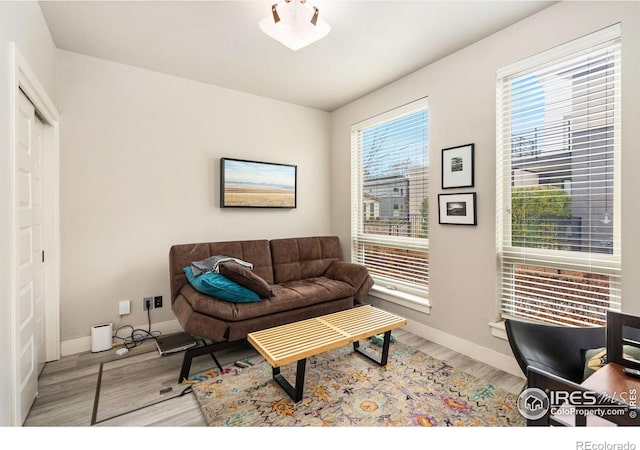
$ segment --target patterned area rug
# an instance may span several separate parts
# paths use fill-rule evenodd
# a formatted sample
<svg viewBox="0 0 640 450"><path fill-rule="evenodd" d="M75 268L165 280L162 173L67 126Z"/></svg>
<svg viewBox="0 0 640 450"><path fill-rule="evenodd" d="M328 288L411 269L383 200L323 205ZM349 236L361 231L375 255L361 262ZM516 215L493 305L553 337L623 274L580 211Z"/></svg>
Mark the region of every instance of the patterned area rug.
<svg viewBox="0 0 640 450"><path fill-rule="evenodd" d="M272 378L271 366L263 360L251 367L220 375L212 374L196 377L200 381L192 386L207 423L211 426L335 426L364 427L403 426L525 426L525 421L516 408L517 396L471 376L425 354L398 343L391 346L388 365L384 368L355 353L350 345L307 359L306 377L303 400L296 405ZM282 368L282 372L290 382L294 380L295 363Z"/></svg>

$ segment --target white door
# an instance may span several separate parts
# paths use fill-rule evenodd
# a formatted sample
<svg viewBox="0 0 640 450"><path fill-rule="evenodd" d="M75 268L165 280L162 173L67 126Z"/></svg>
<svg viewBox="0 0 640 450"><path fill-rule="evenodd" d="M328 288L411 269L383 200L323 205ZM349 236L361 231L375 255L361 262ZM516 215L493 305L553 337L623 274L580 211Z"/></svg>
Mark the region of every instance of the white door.
<svg viewBox="0 0 640 450"><path fill-rule="evenodd" d="M17 298L16 306L17 320L17 380L20 422L23 423L37 395L37 378L45 360L44 329L45 300L44 295L43 231L43 138L43 124L36 116L34 107L24 94L20 93L17 112L16 185L16 207L17 243L16 256L17 282L16 286Z"/></svg>
<svg viewBox="0 0 640 450"><path fill-rule="evenodd" d="M32 143L33 153L39 155L37 165L37 172L40 175L39 180L40 189L38 193L37 206L38 221L38 228L40 231L37 242L40 249L36 251L34 262L38 284L37 294L34 298L34 308L35 330L36 361L37 375L40 375L44 367L46 360L46 322L45 281L44 264L46 261L46 256L44 252L44 213L45 209L44 200L46 196L42 191L44 184L43 180L45 167L44 159L46 159L44 137L44 129L45 125L37 114L33 124ZM40 259L36 258L40 255Z"/></svg>

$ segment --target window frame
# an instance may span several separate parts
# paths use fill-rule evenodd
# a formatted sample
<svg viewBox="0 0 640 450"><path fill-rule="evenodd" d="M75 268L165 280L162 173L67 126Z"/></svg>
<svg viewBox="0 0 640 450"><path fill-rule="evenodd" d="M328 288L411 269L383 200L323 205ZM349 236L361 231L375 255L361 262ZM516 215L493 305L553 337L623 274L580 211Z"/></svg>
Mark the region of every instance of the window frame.
<svg viewBox="0 0 640 450"><path fill-rule="evenodd" d="M505 108L509 108L510 88L507 84L512 77L533 73L537 68L547 65L551 65L569 57L576 57L590 52L595 48L606 48L616 41L620 47L621 31L620 24L616 24L505 67L497 71L496 94L496 239L498 263L497 272L497 308L500 319L515 317L505 312L505 303L507 299L505 279L505 266L509 264L513 268L516 264L550 268L560 270L582 271L616 277L609 288L609 309L620 310L622 301L621 282L621 136L621 100L613 111L613 177L613 249L611 254L514 246L512 242L511 187L512 157L511 142L507 138L506 131L511 129L510 114L505 114ZM620 63L614 67L614 92L621 92L621 72Z"/></svg>
<svg viewBox="0 0 640 450"><path fill-rule="evenodd" d="M421 111L426 111L429 115L428 101L425 97L352 125L351 130L351 262L359 262L358 256L361 244L372 244L401 249L417 249L429 251L429 238L379 235L360 232L363 228L364 214L367 214L364 195L363 162L361 140L355 136L366 130ZM370 295L425 312L429 312L428 288L400 280L372 273L375 284ZM429 144L428 115L426 122L427 130L427 148ZM430 181L427 181L427 199L429 194ZM427 149L427 160L431 154ZM430 166L427 162L427 172Z"/></svg>

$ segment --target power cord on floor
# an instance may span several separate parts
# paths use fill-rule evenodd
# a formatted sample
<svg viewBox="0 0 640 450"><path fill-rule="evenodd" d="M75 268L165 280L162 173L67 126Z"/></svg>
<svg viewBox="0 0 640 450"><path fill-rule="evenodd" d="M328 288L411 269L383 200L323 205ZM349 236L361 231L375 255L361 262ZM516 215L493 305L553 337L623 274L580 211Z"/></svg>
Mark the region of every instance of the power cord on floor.
<svg viewBox="0 0 640 450"><path fill-rule="evenodd" d="M147 340L156 338L161 335L161 331L151 331L151 324L150 309L147 309L148 324L148 328L147 330L136 328L130 325L118 326L114 334L113 338L123 341L123 346L128 349L136 347ZM121 329L131 329L130 335L126 336L119 336Z"/></svg>

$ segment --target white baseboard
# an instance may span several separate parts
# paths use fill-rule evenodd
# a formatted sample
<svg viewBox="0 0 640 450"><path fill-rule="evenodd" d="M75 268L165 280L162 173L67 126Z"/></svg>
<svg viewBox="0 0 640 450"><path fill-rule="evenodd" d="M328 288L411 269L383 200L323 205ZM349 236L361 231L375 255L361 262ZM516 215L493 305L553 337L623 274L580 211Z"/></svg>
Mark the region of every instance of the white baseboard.
<svg viewBox="0 0 640 450"><path fill-rule="evenodd" d="M518 377L524 378L522 373L514 357L496 351L479 345L412 320L408 318L406 329L411 332L419 336L472 358L481 362Z"/></svg>
<svg viewBox="0 0 640 450"><path fill-rule="evenodd" d="M91 349L91 335L62 341L61 346L61 355L65 356L90 351ZM173 320L152 324L152 331L166 334L181 331L183 331L178 321L175 319ZM134 326L135 329L141 329L145 330L148 329L148 324L140 325ZM118 345L122 344L122 340L114 340L114 345Z"/></svg>
<svg viewBox="0 0 640 450"><path fill-rule="evenodd" d="M524 378L514 357L493 350L436 329L410 319L408 319L406 329L419 336L472 358L518 377ZM91 350L91 336L80 337L63 341L61 345L61 355L65 356L85 352ZM164 334L182 331L180 324L175 320L153 324L152 329ZM134 328L146 329L148 325L139 325ZM121 344L121 341L114 341L114 345Z"/></svg>

